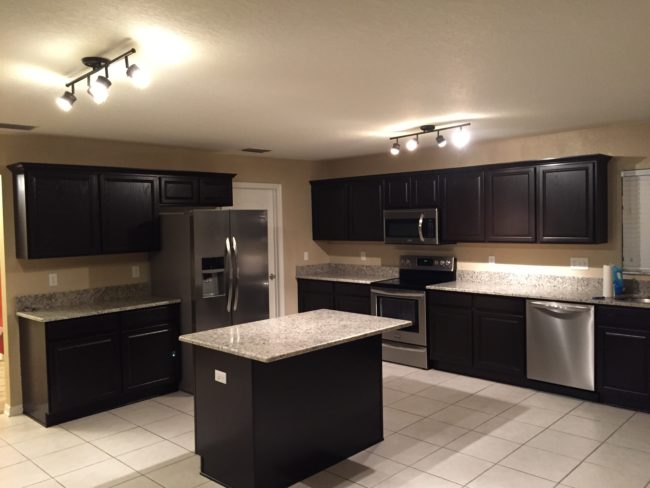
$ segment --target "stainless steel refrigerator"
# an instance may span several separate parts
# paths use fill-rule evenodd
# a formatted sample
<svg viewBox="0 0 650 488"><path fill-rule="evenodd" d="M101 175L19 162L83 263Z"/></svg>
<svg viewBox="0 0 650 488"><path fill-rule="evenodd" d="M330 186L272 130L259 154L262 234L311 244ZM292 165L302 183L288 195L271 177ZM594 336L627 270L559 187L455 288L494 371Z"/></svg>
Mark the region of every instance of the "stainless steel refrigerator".
<svg viewBox="0 0 650 488"><path fill-rule="evenodd" d="M186 211L161 213L161 251L154 254L151 263L152 294L159 296L181 298L181 334L205 330L269 318L267 216L266 210L232 210L194 209ZM181 389L193 393L194 381L192 350L190 346L181 344L182 370Z"/></svg>

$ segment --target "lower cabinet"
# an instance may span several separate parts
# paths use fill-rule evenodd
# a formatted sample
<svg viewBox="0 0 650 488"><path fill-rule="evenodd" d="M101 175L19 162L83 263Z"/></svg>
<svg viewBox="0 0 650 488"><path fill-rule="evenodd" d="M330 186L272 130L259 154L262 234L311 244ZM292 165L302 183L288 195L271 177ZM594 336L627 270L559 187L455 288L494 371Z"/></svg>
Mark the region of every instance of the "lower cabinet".
<svg viewBox="0 0 650 488"><path fill-rule="evenodd" d="M596 312L597 376L597 388L602 402L634 409L650 410L650 310L619 307L598 307Z"/></svg>
<svg viewBox="0 0 650 488"><path fill-rule="evenodd" d="M434 366L443 369L454 369L460 372L515 383L523 383L525 379L525 300L520 298L504 297L435 291L428 293L429 356Z"/></svg>
<svg viewBox="0 0 650 488"><path fill-rule="evenodd" d="M329 309L354 313L367 314L371 314L370 299L370 286L363 284L346 283L327 281L303 279L298 279L298 306L299 312L303 312L320 309Z"/></svg>
<svg viewBox="0 0 650 488"><path fill-rule="evenodd" d="M131 311L43 323L20 318L21 363L24 412L46 426L52 425L144 398L176 390L180 376L179 345L178 304Z"/></svg>

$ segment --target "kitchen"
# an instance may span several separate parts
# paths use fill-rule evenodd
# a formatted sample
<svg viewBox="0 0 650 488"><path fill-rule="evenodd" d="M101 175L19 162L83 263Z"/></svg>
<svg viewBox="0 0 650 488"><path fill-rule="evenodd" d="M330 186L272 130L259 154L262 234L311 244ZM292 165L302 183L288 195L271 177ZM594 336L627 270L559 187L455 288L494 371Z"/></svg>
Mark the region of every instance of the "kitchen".
<svg viewBox="0 0 650 488"><path fill-rule="evenodd" d="M489 118L473 117L468 113L453 120L472 120L471 130L476 139L461 151L450 146L439 150L433 142L434 136L420 136L422 147L411 153L404 150L397 158L388 154L389 138L397 131L378 137L369 137L372 146L362 152L338 153L334 150L313 156L281 153L282 146L298 148L301 144L299 126L291 126L284 135L268 139L247 140L243 130L229 136L233 148L243 148L251 144L273 149L269 157L232 151L224 154L214 150L193 148L191 142L165 142L131 136L116 124L114 134L106 139L99 130L92 134L80 135L70 121L76 110L89 110L81 113L90 129L98 113L79 92L79 102L69 114L62 114L48 106L64 85L58 83L45 90L29 84L29 92L43 96L43 106L25 107L24 115L19 117L15 111L3 112L3 121L38 125L43 127L35 132L17 135L6 130L0 136L0 153L2 157L2 180L4 228L3 283L6 317L5 339L8 376L7 395L8 410L18 414L23 398L21 380L18 326L16 316L15 297L36 294L97 288L120 285L147 284L151 282L151 256L147 253L112 254L29 260L16 258L15 229L12 176L7 165L20 162L34 162L133 168L151 171L192 171L236 174L234 182L277 184L282 186L281 228L283 264L277 269L284 281L279 315L298 312L298 284L295 267L313 264L366 265L398 268L401 255L441 256L457 258L457 273L474 271L525 274L529 276L549 275L598 279L602 274L602 265L621 262L620 172L624 170L648 168L649 140L648 114L625 115L615 111L624 103L617 104L609 98L606 112L611 112L610 117L599 117L582 106L573 106L575 113L587 113L582 121L565 121L571 118L561 108L559 103L549 110L553 116L544 128L527 134L481 139L481 126L489 123ZM310 181L329 179L423 171L525 161L542 161L548 158L560 158L603 153L613 157L607 165L608 188L608 234L606 242L594 244L499 243L486 241L422 247L399 244L386 244L377 240L312 240L311 194ZM396 470L400 468L404 476L424 473L432 479L437 476L451 482L479 486L484 472L501 474L532 473L521 467L514 467L468 454L454 457L448 453L463 450L451 441L442 446L419 439L416 449L426 453L415 462L401 462L386 451L361 458L321 475L320 482L331 485L357 482L372 487L393 477L404 486L409 486ZM425 391L437 380L439 385L452 381L448 388L438 388L436 394L448 389L469 390L473 394L492 386L475 380L463 382L436 369L430 371L429 375L387 365L385 373L396 389L386 386L384 400L391 399L404 405L427 397L417 394L414 399L401 398L408 387L396 380L408 371L414 380L427 377ZM476 476L477 480L448 479L449 473L440 477L444 459L440 459L437 467L411 468L418 461L435 453L425 451L434 445L440 448L439 457L448 454L451 462L471 461L487 468ZM374 121L354 126L355 131L407 121L419 120L401 127L412 128L427 123L442 123L441 116L430 117L431 108L424 107L423 111L414 114L405 109L400 115L383 107L385 122ZM608 424L633 425L643 416L626 417L618 410L606 410L574 416L590 419L595 425ZM578 473L616 476L618 471L608 466L594 446L580 461L591 456ZM644 106L643 90L635 92L634 85L643 79L643 63L636 63L638 72L629 71L629 85L616 91L617 98L625 91L637 108ZM117 96L100 108L113 118L123 117L125 108ZM387 406L387 410L404 422L411 415L427 418L437 412L422 415ZM643 459L643 444L617 446L629 455ZM587 269L577 270L570 268L570 258L589 258ZM631 477L624 486L634 486L639 483L636 467L627 470ZM160 88L153 82L150 91L138 92L137 100L155 95ZM74 71L79 55L72 62L66 61L62 72ZM541 486L549 486L556 481L537 476L534 480ZM506 395L513 402L525 393L510 389ZM52 272L58 275L57 287L49 286L49 276ZM584 486L576 475L563 484ZM404 442L415 438L400 433L393 442ZM571 464L564 457L553 458L559 466ZM117 84L112 89L115 93L127 91L127 87ZM581 444L592 444L599 441L579 436L575 442L590 439ZM350 471L363 471L363 465L367 472L356 479ZM634 49L625 44L629 59L634 59ZM140 112L148 113L153 107L137 105ZM430 397L427 407L432 409L433 401L454 404ZM52 129L63 123L59 129L46 131L48 116ZM378 474L385 468L392 473L384 478ZM98 47L89 46L85 52L92 55ZM133 266L139 266L139 277L133 277ZM402 430L397 421L389 431ZM475 107L459 106L454 110L469 110ZM546 113L540 106L535 108L541 116ZM138 61L137 52L133 59L145 65L144 59ZM537 443L532 447L547 452ZM579 88L574 87L569 92L575 94ZM602 97L603 90L593 89ZM435 387L424 394L434 394ZM173 70L166 66L165 75ZM494 264L490 264L490 255L494 257ZM481 426L469 429L474 433ZM390 59L384 59L381 64L389 63ZM312 123L303 118L302 124ZM191 463L184 458L178 462ZM382 93L382 104L387 100ZM131 127L134 135L137 128ZM485 415L492 414L475 410Z"/></svg>

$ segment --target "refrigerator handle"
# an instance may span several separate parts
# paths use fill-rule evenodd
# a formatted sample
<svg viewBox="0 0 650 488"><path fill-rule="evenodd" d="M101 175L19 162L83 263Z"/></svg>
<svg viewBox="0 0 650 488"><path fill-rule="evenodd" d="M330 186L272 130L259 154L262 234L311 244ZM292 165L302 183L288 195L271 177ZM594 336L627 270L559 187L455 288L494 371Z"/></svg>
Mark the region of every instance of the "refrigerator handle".
<svg viewBox="0 0 650 488"><path fill-rule="evenodd" d="M236 281L235 282L235 289L233 301L233 310L237 311L238 306L239 290L239 279L240 275L239 270L239 259L237 247L237 243L236 238L232 235L232 245L234 257L234 272Z"/></svg>
<svg viewBox="0 0 650 488"><path fill-rule="evenodd" d="M233 289L233 268L232 255L230 243L230 238L226 238L225 242L226 250L226 265L228 268L227 274L228 278L228 285L227 304L226 308L227 312L231 312L231 305Z"/></svg>

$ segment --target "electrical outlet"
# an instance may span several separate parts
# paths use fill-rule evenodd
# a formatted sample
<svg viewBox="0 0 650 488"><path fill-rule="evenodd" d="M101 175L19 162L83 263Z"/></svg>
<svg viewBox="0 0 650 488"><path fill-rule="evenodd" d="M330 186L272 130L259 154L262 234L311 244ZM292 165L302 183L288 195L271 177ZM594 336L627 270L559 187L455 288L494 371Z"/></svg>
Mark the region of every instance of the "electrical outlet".
<svg viewBox="0 0 650 488"><path fill-rule="evenodd" d="M140 276L140 269L139 265L132 265L131 268L131 274L132 278L139 278Z"/></svg>
<svg viewBox="0 0 650 488"><path fill-rule="evenodd" d="M366 261L366 253L365 251L361 251L360 253L360 257L361 261Z"/></svg>
<svg viewBox="0 0 650 488"><path fill-rule="evenodd" d="M58 274L56 273L49 273L48 278L50 288L51 287L59 286L58 285Z"/></svg>
<svg viewBox="0 0 650 488"><path fill-rule="evenodd" d="M495 262L495 256L488 256L488 263L491 264L495 264L496 260Z"/></svg>
<svg viewBox="0 0 650 488"><path fill-rule="evenodd" d="M303 257L304 261L308 261L309 259L309 255L308 251L305 251L303 255Z"/></svg>
<svg viewBox="0 0 650 488"><path fill-rule="evenodd" d="M227 374L226 372L215 369L214 372L214 376L215 382L218 382L223 384L227 384Z"/></svg>
<svg viewBox="0 0 650 488"><path fill-rule="evenodd" d="M571 269L588 269L589 267L589 262L588 258L577 258L571 257L570 260L570 265Z"/></svg>

